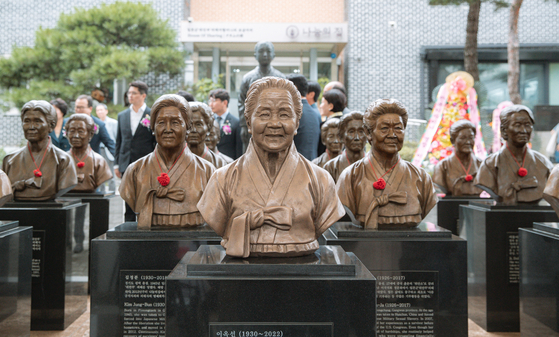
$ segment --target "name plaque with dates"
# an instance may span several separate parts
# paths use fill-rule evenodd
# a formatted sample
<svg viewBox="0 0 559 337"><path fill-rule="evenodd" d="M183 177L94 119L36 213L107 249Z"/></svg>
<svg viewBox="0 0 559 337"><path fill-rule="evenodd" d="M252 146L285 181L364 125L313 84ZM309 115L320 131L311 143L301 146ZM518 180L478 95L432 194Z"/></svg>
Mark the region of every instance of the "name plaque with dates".
<svg viewBox="0 0 559 337"><path fill-rule="evenodd" d="M33 283L39 283L43 282L45 253L45 244L46 230L33 230L32 247L32 279Z"/></svg>
<svg viewBox="0 0 559 337"><path fill-rule="evenodd" d="M434 271L371 271L377 279L377 337L403 336L410 337L435 337L438 306L438 272Z"/></svg>
<svg viewBox="0 0 559 337"><path fill-rule="evenodd" d="M309 323L305 322L281 323L274 322L268 323L223 323L209 323L210 337L289 337L294 336L317 337L333 337L333 323L329 322Z"/></svg>
<svg viewBox="0 0 559 337"><path fill-rule="evenodd" d="M166 277L171 272L168 270L120 270L120 311L122 328L122 332L121 336L128 337L152 336L165 337L165 312L166 308L165 299L165 281Z"/></svg>
<svg viewBox="0 0 559 337"><path fill-rule="evenodd" d="M520 276L520 257L519 240L519 236L518 232L507 232L507 253L508 275L508 280L509 284L519 284Z"/></svg>

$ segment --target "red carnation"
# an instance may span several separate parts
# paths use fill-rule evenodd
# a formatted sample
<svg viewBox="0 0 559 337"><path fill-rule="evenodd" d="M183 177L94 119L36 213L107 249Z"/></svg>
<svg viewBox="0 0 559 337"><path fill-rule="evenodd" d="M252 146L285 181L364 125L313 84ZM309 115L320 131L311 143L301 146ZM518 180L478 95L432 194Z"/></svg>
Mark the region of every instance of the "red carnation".
<svg viewBox="0 0 559 337"><path fill-rule="evenodd" d="M33 172L36 177L40 177L42 176L42 172L38 169L35 169Z"/></svg>
<svg viewBox="0 0 559 337"><path fill-rule="evenodd" d="M170 183L170 179L167 173L161 173L161 174L157 179L160 184L164 187L168 185Z"/></svg>
<svg viewBox="0 0 559 337"><path fill-rule="evenodd" d="M85 163L80 161L80 162L77 163L77 167L79 168L83 168L85 165Z"/></svg>
<svg viewBox="0 0 559 337"><path fill-rule="evenodd" d="M527 170L525 168L521 167L518 171L518 175L521 177L523 177L527 175Z"/></svg>
<svg viewBox="0 0 559 337"><path fill-rule="evenodd" d="M373 187L378 190L384 190L386 186L386 183L384 179L383 178L379 178L376 182L373 183Z"/></svg>
<svg viewBox="0 0 559 337"><path fill-rule="evenodd" d="M469 174L467 176L466 174L465 181L468 182L469 182L473 180L473 176Z"/></svg>

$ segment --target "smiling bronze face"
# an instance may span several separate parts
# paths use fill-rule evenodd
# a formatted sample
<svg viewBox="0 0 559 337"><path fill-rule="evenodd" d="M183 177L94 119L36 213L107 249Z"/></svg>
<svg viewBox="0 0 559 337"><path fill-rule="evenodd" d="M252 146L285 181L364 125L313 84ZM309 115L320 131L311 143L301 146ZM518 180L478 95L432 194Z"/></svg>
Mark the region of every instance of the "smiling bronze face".
<svg viewBox="0 0 559 337"><path fill-rule="evenodd" d="M294 108L293 99L289 91L282 89L265 89L260 95L256 109L247 123L256 146L268 152L280 152L288 149L292 142L299 124Z"/></svg>

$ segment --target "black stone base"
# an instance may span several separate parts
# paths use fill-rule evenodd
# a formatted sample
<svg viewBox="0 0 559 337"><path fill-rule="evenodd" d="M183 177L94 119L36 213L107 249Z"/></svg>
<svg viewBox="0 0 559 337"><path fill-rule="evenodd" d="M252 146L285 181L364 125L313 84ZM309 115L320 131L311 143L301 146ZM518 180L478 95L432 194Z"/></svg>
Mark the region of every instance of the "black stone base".
<svg viewBox="0 0 559 337"><path fill-rule="evenodd" d="M195 253L185 256L167 278L167 293L166 336L304 336L308 337L357 336L375 336L375 278L352 253L346 253L338 246L323 246L313 255L294 258L260 258L238 259L227 257L222 246L201 246Z"/></svg>
<svg viewBox="0 0 559 337"><path fill-rule="evenodd" d="M73 276L73 270L79 267L83 268L85 266L74 263L72 241L75 227L83 227L85 219L79 215L84 213L88 206L77 201L69 202L65 201L61 202L47 201L49 202L13 202L5 204L0 210L0 220L18 219L20 226L33 226L32 304L31 321L31 330L63 330L82 314L85 312L87 304L87 275L80 277ZM83 263L87 263L87 258Z"/></svg>
<svg viewBox="0 0 559 337"><path fill-rule="evenodd" d="M534 223L534 228L519 228L520 254L520 329L522 337L537 337L544 336L559 337L559 223Z"/></svg>
<svg viewBox="0 0 559 337"><path fill-rule="evenodd" d="M17 221L10 222L6 221L0 223L0 335L5 336L29 336L31 323L31 271L32 249L32 227L27 227L19 226Z"/></svg>
<svg viewBox="0 0 559 337"><path fill-rule="evenodd" d="M459 228L461 237L467 240L468 248L468 288L469 318L488 332L520 332L519 301L519 264L518 231L520 227L532 227L533 221L558 221L557 215L550 206L526 205L505 206L491 202L473 202L468 205L460 205L460 219Z"/></svg>
<svg viewBox="0 0 559 337"><path fill-rule="evenodd" d="M458 231L459 209L459 205L468 205L470 201L485 200L489 199L482 199L478 197L450 196L446 196L438 200L437 207L437 226L450 230L454 235L459 235Z"/></svg>
<svg viewBox="0 0 559 337"><path fill-rule="evenodd" d="M122 336L124 323L130 318L129 303L136 310L138 305L149 302L158 304L157 310L162 310L157 313L155 323L158 331L164 331L159 335L164 335L165 286L164 279L188 251L196 251L200 245L219 244L221 239L208 225L190 229L161 228L149 230L137 230L136 222L127 222L110 229L107 233L92 240L91 253L91 321L90 335L102 337L109 336Z"/></svg>
<svg viewBox="0 0 559 337"><path fill-rule="evenodd" d="M443 336L464 337L468 336L466 265L466 241L454 236L449 231L431 224L422 223L418 228L410 229L376 230L364 230L349 223L338 222L323 234L321 244L342 246L344 250L355 254L377 279L377 335L382 336ZM404 320L395 325L394 317Z"/></svg>

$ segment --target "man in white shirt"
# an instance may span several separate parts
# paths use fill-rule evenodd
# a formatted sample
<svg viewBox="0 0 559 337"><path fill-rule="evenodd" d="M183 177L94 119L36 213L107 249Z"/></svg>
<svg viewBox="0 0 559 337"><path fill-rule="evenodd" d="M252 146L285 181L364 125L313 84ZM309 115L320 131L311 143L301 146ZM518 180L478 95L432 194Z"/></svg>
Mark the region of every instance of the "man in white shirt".
<svg viewBox="0 0 559 337"><path fill-rule="evenodd" d="M148 89L147 85L141 81L135 81L130 83L127 95L131 106L118 114L118 125L116 139L115 164L115 176L121 178L128 166L135 161L154 151L156 140L150 128L150 108L146 106L145 101ZM126 204L125 221L136 221L136 216L132 209Z"/></svg>
<svg viewBox="0 0 559 337"><path fill-rule="evenodd" d="M229 157L236 159L242 155L242 142L240 138L239 119L228 111L228 106L230 99L229 93L223 89L217 89L210 92L209 105L214 113L214 117L220 128L220 140L216 147L222 153Z"/></svg>

